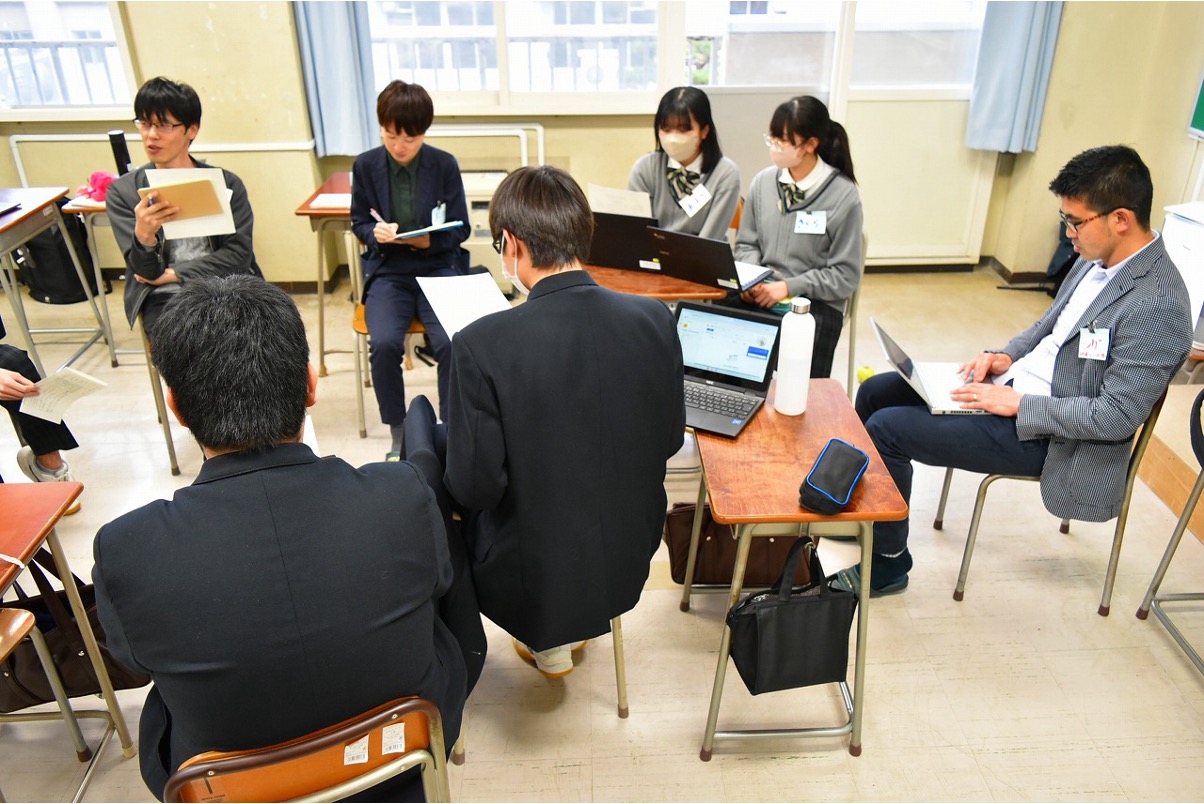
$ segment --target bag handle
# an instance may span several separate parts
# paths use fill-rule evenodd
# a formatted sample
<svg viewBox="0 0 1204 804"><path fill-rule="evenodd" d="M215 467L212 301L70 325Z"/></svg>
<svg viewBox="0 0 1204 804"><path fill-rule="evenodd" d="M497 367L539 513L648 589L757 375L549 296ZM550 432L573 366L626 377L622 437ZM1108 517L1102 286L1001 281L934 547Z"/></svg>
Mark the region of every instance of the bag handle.
<svg viewBox="0 0 1204 804"><path fill-rule="evenodd" d="M793 590L793 581L803 552L810 546L809 563L811 575L811 581L810 586L818 582L821 590L821 596L826 596L828 592L827 585L824 581L825 577L817 552L814 548L814 542L810 536L798 537L787 556L782 573L777 580L770 588L768 592L777 596L779 600L786 601L791 597Z"/></svg>
<svg viewBox="0 0 1204 804"><path fill-rule="evenodd" d="M73 651L77 653L84 652L85 647L78 624L47 579L39 560L45 551L39 551L34 560L28 563L27 568L33 577L42 599L50 613L57 627L67 640ZM78 578L74 578L78 585L82 585ZM46 556L50 555L47 551Z"/></svg>

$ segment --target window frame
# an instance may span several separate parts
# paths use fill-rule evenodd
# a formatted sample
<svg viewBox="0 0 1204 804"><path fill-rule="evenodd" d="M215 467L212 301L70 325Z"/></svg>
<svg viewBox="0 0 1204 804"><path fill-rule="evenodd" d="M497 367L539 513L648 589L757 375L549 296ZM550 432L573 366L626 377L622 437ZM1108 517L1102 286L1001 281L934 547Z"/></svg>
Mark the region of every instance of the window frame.
<svg viewBox="0 0 1204 804"><path fill-rule="evenodd" d="M59 105L0 107L0 123L17 122L84 122L125 120L130 117L133 97L136 91L133 66L124 21L118 2L106 2L113 27L115 40L121 63L121 79L125 81L131 99L129 104L113 105Z"/></svg>

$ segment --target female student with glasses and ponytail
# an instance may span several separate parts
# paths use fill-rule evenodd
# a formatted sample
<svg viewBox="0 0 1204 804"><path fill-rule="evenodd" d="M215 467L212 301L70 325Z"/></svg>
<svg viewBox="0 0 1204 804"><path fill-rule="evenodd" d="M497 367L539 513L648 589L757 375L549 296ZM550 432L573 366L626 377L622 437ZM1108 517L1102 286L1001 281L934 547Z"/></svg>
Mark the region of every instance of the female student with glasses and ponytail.
<svg viewBox="0 0 1204 804"><path fill-rule="evenodd" d="M785 311L790 296L808 297L816 326L811 377L829 377L848 299L857 288L861 279L863 214L844 126L830 119L826 105L812 96L798 96L780 105L774 112L765 139L773 165L760 171L751 182L736 239L735 259L771 268L777 277L755 286L740 297L745 304Z"/></svg>
<svg viewBox="0 0 1204 804"><path fill-rule="evenodd" d="M722 155L708 97L703 91L694 87L677 87L666 93L661 100L654 121L656 136L655 150L638 159L629 175L628 190L649 193L652 214L663 228L720 240L725 239L738 203L741 184L737 164Z"/></svg>

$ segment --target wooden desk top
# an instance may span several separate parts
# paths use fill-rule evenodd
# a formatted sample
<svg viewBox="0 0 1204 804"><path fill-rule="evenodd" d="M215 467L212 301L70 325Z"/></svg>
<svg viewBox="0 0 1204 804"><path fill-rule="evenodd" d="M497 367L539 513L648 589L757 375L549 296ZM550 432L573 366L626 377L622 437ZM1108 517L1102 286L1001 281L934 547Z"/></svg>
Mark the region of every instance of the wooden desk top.
<svg viewBox="0 0 1204 804"><path fill-rule="evenodd" d="M5 209L15 203L20 204L18 208L0 216L0 232L6 231L38 214L51 203L66 195L68 187L36 187L34 188L0 188L0 209Z"/></svg>
<svg viewBox="0 0 1204 804"><path fill-rule="evenodd" d="M295 210L295 215L316 218L350 218L350 207L316 207L312 206L315 199L321 194L351 194L351 172L341 172L334 174L329 178Z"/></svg>
<svg viewBox="0 0 1204 804"><path fill-rule="evenodd" d="M766 403L736 440L699 432L696 436L714 519L725 524L830 521L891 521L904 519L909 511L839 381L829 379L812 379L806 413L796 417L781 416L773 408L773 387ZM811 512L799 506L799 486L829 439L836 436L864 450L870 457L870 465L863 476L847 509L831 518Z"/></svg>
<svg viewBox="0 0 1204 804"><path fill-rule="evenodd" d="M0 552L28 562L69 507L83 491L83 483L75 481L42 483L0 483L0 510L4 513L0 519ZM21 571L20 567L0 558L0 591L4 590Z"/></svg>
<svg viewBox="0 0 1204 804"><path fill-rule="evenodd" d="M596 266L584 265L584 269L589 272L600 286L619 292L664 300L693 300L698 301L723 299L726 295L725 291L717 287L711 287L655 273Z"/></svg>

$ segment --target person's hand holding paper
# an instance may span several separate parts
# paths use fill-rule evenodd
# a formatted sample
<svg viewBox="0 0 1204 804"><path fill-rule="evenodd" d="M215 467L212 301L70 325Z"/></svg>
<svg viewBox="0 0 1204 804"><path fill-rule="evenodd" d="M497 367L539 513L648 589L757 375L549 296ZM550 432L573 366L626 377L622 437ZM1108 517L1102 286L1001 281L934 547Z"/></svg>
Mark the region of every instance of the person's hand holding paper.
<svg viewBox="0 0 1204 804"><path fill-rule="evenodd" d="M222 170L214 168L179 168L168 170L152 170L145 173L150 187L138 189L141 200L135 210L136 217L140 222L144 216L149 223L156 222L163 227L164 238L168 240L184 238L234 234L236 230L230 206L231 191L227 188ZM161 201L169 206L161 211L153 210ZM155 241L147 242L136 229L136 234L145 245L153 245ZM208 190L198 185L202 180L211 184ZM139 217L139 208L144 209L144 215Z"/></svg>

